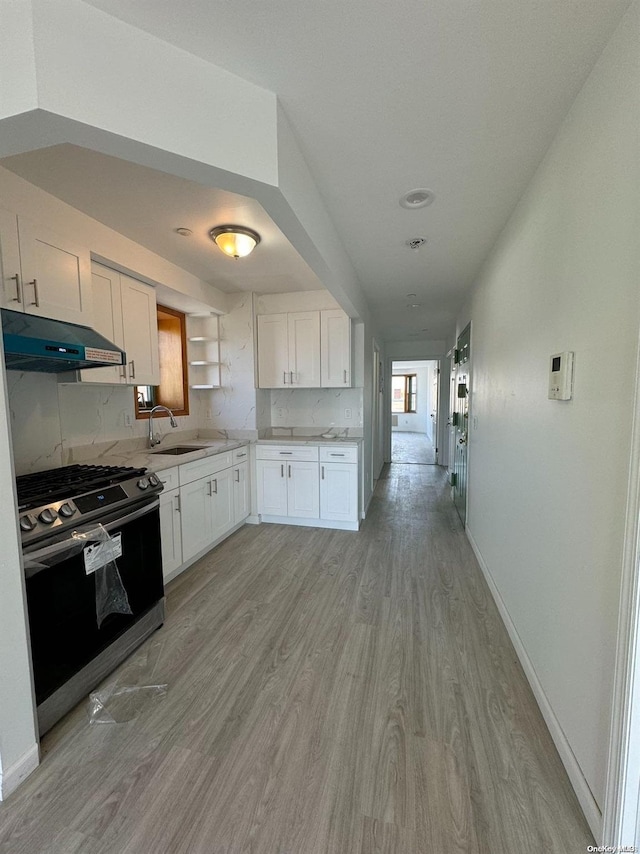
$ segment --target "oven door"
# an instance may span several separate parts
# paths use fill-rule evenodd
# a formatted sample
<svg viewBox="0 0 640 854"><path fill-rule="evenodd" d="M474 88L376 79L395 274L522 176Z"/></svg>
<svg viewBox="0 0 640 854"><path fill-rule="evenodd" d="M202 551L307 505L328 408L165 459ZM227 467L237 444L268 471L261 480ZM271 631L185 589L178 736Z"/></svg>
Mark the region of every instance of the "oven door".
<svg viewBox="0 0 640 854"><path fill-rule="evenodd" d="M124 633L164 596L158 499L154 497L150 502L105 516L102 526L112 535L121 535L122 554L116 562L132 611L131 615L109 614L98 628L96 612L96 577L85 570L84 550L73 536L51 543L36 545L24 555L27 599L36 699L38 706ZM90 532L94 524L77 528L78 533Z"/></svg>

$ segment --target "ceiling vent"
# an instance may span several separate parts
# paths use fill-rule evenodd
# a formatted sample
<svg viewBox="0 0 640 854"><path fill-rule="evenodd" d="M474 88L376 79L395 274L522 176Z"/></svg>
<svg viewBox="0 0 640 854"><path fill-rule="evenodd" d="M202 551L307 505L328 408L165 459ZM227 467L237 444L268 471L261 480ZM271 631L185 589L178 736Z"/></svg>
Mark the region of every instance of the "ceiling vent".
<svg viewBox="0 0 640 854"><path fill-rule="evenodd" d="M415 237L405 241L405 245L410 249L417 250L426 245L428 239L424 237Z"/></svg>

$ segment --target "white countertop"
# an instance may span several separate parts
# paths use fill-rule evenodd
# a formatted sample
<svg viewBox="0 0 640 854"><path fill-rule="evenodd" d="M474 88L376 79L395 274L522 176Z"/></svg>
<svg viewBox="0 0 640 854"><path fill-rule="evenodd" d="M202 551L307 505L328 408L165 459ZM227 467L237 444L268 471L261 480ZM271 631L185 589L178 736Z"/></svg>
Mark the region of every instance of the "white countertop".
<svg viewBox="0 0 640 854"><path fill-rule="evenodd" d="M179 465L251 444L246 440L208 440L204 439L162 444L153 450L149 449L130 451L125 453L109 452L93 459L83 460L83 464L94 465L110 465L129 466L137 468L146 468L151 472L157 472ZM176 455L160 453L175 446L181 447L194 446L193 452Z"/></svg>
<svg viewBox="0 0 640 854"><path fill-rule="evenodd" d="M151 472L158 472L179 465L252 444L249 440L215 439L193 439L183 442L164 443L155 449L141 449L123 452L109 451L90 459L83 459L81 464L94 465L109 465L128 466L136 468L145 468ZM263 445L294 445L331 446L337 444L356 447L363 441L360 437L326 439L321 437L290 437L285 436L258 440L253 443ZM165 454L161 452L177 446L181 447L194 446L193 452L177 455Z"/></svg>
<svg viewBox="0 0 640 854"><path fill-rule="evenodd" d="M255 444L262 445L266 444L277 445L290 445L294 444L298 445L329 446L337 444L357 446L364 441L361 437L341 437L329 438L306 436L302 437L283 436L264 439L258 439Z"/></svg>

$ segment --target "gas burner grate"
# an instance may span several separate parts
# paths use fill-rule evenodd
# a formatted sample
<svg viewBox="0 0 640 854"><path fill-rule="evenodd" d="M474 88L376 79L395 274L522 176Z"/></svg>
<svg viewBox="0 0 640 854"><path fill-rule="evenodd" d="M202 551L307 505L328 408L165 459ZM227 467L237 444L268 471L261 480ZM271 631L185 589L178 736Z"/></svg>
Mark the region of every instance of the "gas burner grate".
<svg viewBox="0 0 640 854"><path fill-rule="evenodd" d="M144 474L147 469L119 466L80 465L78 464L16 477L19 512L49 503L75 497L91 490L105 488L110 485Z"/></svg>

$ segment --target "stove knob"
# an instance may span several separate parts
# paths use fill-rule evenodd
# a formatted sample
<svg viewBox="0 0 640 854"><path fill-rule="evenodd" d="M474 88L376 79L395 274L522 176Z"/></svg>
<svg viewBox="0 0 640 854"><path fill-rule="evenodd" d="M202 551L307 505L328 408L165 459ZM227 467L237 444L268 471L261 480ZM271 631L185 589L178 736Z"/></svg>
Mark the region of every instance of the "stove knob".
<svg viewBox="0 0 640 854"><path fill-rule="evenodd" d="M74 515L76 509L68 503L64 503L59 507L58 512L60 515L66 518L69 518Z"/></svg>
<svg viewBox="0 0 640 854"><path fill-rule="evenodd" d="M155 487L159 486L160 482L158 478L155 474L151 474L148 479L149 480L149 484L153 487Z"/></svg>
<svg viewBox="0 0 640 854"><path fill-rule="evenodd" d="M138 479L137 486L142 490L146 490L149 486L149 480L145 477L144 477L139 480Z"/></svg>
<svg viewBox="0 0 640 854"><path fill-rule="evenodd" d="M30 531L34 529L37 523L36 519L32 516L26 515L20 518L20 529L26 532Z"/></svg>
<svg viewBox="0 0 640 854"><path fill-rule="evenodd" d="M57 517L56 511L48 508L39 513L39 517L40 521L46 524L52 524Z"/></svg>

